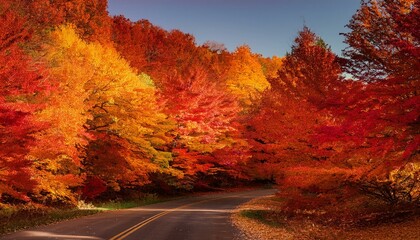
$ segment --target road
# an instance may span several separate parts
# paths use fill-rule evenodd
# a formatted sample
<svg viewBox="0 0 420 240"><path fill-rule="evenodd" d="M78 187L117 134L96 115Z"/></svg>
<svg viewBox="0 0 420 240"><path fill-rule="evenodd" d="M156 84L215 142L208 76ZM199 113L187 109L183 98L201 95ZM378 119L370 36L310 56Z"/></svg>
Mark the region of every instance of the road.
<svg viewBox="0 0 420 240"><path fill-rule="evenodd" d="M142 207L115 211L110 211L40 227L2 236L1 239L78 239L143 240L182 240L197 239L201 240L240 239L241 237L240 233L230 222L230 214L237 206L248 201L253 198L272 194L276 191L270 189L223 193L192 197L150 205Z"/></svg>

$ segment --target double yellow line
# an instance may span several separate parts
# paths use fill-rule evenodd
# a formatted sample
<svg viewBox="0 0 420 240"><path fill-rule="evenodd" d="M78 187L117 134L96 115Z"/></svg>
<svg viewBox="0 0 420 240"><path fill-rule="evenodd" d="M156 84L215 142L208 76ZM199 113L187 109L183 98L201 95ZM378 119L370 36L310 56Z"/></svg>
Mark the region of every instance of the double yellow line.
<svg viewBox="0 0 420 240"><path fill-rule="evenodd" d="M109 239L112 240L121 240L125 238L139 229L151 222L163 216L173 212L180 209L196 204L221 199L233 197L235 196L227 196L229 197L225 197L213 199L208 199L188 204L162 212L151 217L135 225L116 235Z"/></svg>

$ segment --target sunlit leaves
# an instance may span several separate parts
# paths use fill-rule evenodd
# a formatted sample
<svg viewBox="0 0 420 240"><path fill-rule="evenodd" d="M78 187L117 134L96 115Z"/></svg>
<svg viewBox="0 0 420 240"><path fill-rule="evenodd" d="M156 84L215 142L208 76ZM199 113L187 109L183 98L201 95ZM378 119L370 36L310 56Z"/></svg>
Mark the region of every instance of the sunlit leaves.
<svg viewBox="0 0 420 240"><path fill-rule="evenodd" d="M106 182L114 185L114 189L119 189L118 182L133 184L144 181L139 179L147 179L147 171L155 171L161 167L167 166L171 156L155 149L154 146L163 145L167 139L164 133L159 135L159 131L166 131L171 127L165 127L168 123L165 115L159 112L159 107L155 99L155 92L153 83L147 75L137 75L114 49L94 43L87 43L79 38L72 26L63 26L51 34L51 44L45 46L46 53L44 57L50 67L51 80L57 85L58 90L49 97L49 105L46 109L39 113L39 117L51 124L50 128L38 135L39 141L43 142L42 149L38 148L31 151L34 157L45 164L41 169L45 169L53 175L74 174L75 179L81 176L77 167L69 168L66 164L73 162L73 166L84 167L79 163L82 159L84 165L88 165L88 174L100 175L113 165L113 161L120 159L127 164L118 166L119 171L123 174L114 176ZM97 145L108 149L109 153L104 155L89 149L98 149ZM63 193L44 185L43 191L51 191L52 196ZM120 170L125 168L130 169L138 169L132 174L125 174ZM87 146L88 152L84 152ZM64 194L67 198L69 193ZM108 158L113 155L113 159Z"/></svg>
<svg viewBox="0 0 420 240"><path fill-rule="evenodd" d="M269 82L267 81L265 76L261 65L258 60L257 56L253 55L249 47L245 46L240 46L235 52L232 60L227 74L227 78L226 82L229 89L239 100L244 108L249 108L254 102L259 100L262 96L262 92L270 86Z"/></svg>

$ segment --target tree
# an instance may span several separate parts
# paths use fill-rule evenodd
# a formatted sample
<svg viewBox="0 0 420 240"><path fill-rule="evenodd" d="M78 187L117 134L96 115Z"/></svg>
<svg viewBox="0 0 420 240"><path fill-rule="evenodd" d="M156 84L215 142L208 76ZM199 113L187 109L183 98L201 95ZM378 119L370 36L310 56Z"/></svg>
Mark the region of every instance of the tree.
<svg viewBox="0 0 420 240"><path fill-rule="evenodd" d="M152 24L147 20L140 20L134 23L121 16L118 16L113 18L113 40L116 44L117 48L126 59L130 62L131 66L150 75L154 80L158 88L166 84L161 81L166 81L166 75L175 71L179 74L188 76L190 67L201 65L202 57L202 53L195 43L195 39L192 35L183 33L179 30L166 31Z"/></svg>
<svg viewBox="0 0 420 240"><path fill-rule="evenodd" d="M72 0L74 1L60 0L53 1L47 0L31 0L29 1L24 1L22 5L25 12L30 16L29 21L37 32L44 35L42 32L49 28L53 28L63 24L73 24L77 29L78 33L84 40L93 41L98 41L104 43L110 43L110 23L111 21L107 11L107 1L101 0Z"/></svg>
<svg viewBox="0 0 420 240"><path fill-rule="evenodd" d="M265 75L267 79L272 78L277 78L278 76L278 72L282 67L283 62L284 58L279 58L281 57L274 56L271 58L265 58L261 56L259 56L259 60L263 68L264 75Z"/></svg>
<svg viewBox="0 0 420 240"><path fill-rule="evenodd" d="M153 81L145 74L136 74L114 49L97 43L88 43L79 38L72 26L62 26L51 34L50 44L45 46L45 53L43 57L50 68L51 77L58 87L58 91L50 96L50 103L47 109L39 113L39 117L50 123L52 127L38 136L40 141L44 143L42 148L34 149L33 155L41 165L38 173L45 181L41 184L38 192L53 200L74 200L74 187L79 187L86 173L89 177L97 177L105 181L113 189L118 191L121 187L145 184L148 172L167 171L172 154L157 149L171 139L165 134L171 126L166 117L160 110L156 100ZM109 176L106 171L113 168L115 161L125 163L120 166L119 171L127 174Z"/></svg>
<svg viewBox="0 0 420 240"><path fill-rule="evenodd" d="M243 108L247 110L253 103L261 98L262 92L270 86L264 75L262 67L258 60L257 56L253 55L249 47L247 46L242 46L237 48L233 55L226 78L226 83L229 89L235 97L237 97Z"/></svg>
<svg viewBox="0 0 420 240"><path fill-rule="evenodd" d="M170 76L163 88L162 94L167 102L167 113L175 119L177 126L175 130L175 140L173 144L174 160L171 165L175 168L181 170L185 176L186 180L190 183L194 180L195 176L199 171L205 174L215 170L215 166L229 165L216 161L218 152L228 155L225 151L242 151L244 143L240 138L238 133L239 129L235 124L239 108L236 101L226 90L225 86L209 80L204 70L198 68L191 71L187 78L177 75ZM241 161L241 158L232 158L230 165L235 165L237 161ZM232 147L238 146L237 150Z"/></svg>
<svg viewBox="0 0 420 240"><path fill-rule="evenodd" d="M140 20L134 23L122 16L117 16L113 18L112 35L112 40L116 43L116 47L123 57L129 61L131 66L137 69L138 71L147 73L155 79L159 77L153 73L160 68L160 59L163 52L164 44L164 40L167 34L163 29L153 25L148 20Z"/></svg>
<svg viewBox="0 0 420 240"><path fill-rule="evenodd" d="M394 205L401 203L417 202L419 198L416 193L420 187L418 178L419 146L418 129L419 103L418 91L420 78L418 68L418 37L419 1L385 1L362 1L362 6L353 17L348 26L352 31L346 34L346 40L350 46L345 52L349 58L348 66L354 75L360 78L361 82L348 82L347 87L338 96L335 101L330 101L328 109L335 118L319 130L316 140L322 144L328 142L329 150L324 149L336 163L340 163L342 169L351 169L350 174L347 181L368 194Z"/></svg>
<svg viewBox="0 0 420 240"><path fill-rule="evenodd" d="M214 51L211 46L205 44L197 48L198 53L196 57L200 59L197 61L201 63L199 65L203 67L206 71L208 75L210 81L219 82L226 82L226 77L229 71L231 61L234 55L226 50L220 50Z"/></svg>
<svg viewBox="0 0 420 240"><path fill-rule="evenodd" d="M345 86L340 77L341 69L336 61L336 57L321 39L311 32L309 28L305 27L299 32L291 51L282 61L282 66L278 72L278 77L269 79L271 87L264 92L260 106L250 117L248 131L248 135L252 148L251 172L256 178L265 179L277 182L283 195L295 203L299 200L299 204L303 204L306 200L304 193L311 193L314 197L334 190L337 186L337 178L331 176L341 176L341 172L327 161L329 156L322 152L318 149L323 147L313 140L313 136L317 134L318 128L335 118L329 114L326 108L331 101L337 98Z"/></svg>
<svg viewBox="0 0 420 240"><path fill-rule="evenodd" d="M303 164L312 158L310 151L310 137L314 132L318 118L317 109L306 102L298 100L292 97L285 95L283 86L277 86L273 84L271 89L266 91L261 102L261 107L250 118L247 123L249 124L247 133L252 149L251 175L259 179L268 179L274 181L281 171L282 168Z"/></svg>
<svg viewBox="0 0 420 240"><path fill-rule="evenodd" d="M339 80L341 73L341 68L335 55L322 39L314 34L306 25L299 33L292 48L291 53L287 54L283 62L283 67L278 71L279 79L279 83L284 88L292 95L302 101L307 101L321 109L324 102L328 100L329 96L334 97L335 93L339 91Z"/></svg>
<svg viewBox="0 0 420 240"><path fill-rule="evenodd" d="M331 158L341 165L341 169L351 169L350 175L347 181L368 194L392 204L414 201L418 201L418 197L413 197L420 187L418 178L419 150L419 134L418 121L420 105L420 98L414 93L419 86L419 81L410 81L408 85L405 79L398 78L396 79L387 79L366 85L359 83L354 83L355 86L340 99L339 103L330 107L330 111L336 116L334 120L319 130L316 140L321 143L329 142ZM405 176L405 181L395 176ZM411 200L406 197L411 195Z"/></svg>
<svg viewBox="0 0 420 240"><path fill-rule="evenodd" d="M387 78L400 76L410 79L416 79L420 78L419 43L419 8L420 4L418 0L362 0L360 8L352 18L347 26L351 31L342 35L345 35L345 42L350 46L343 51L347 59L347 71L357 78L363 81L374 81Z"/></svg>
<svg viewBox="0 0 420 240"><path fill-rule="evenodd" d="M166 97L168 110L175 119L178 124L179 141L191 149L203 152L210 152L224 144L219 142L220 136L227 133L232 129L230 125L236 116L238 108L234 98L227 94L224 90L224 86L218 85L208 80L205 72L201 69L192 70L188 78L183 78L178 75L171 76L163 90L162 94Z"/></svg>
<svg viewBox="0 0 420 240"><path fill-rule="evenodd" d="M26 42L31 36L24 26L24 20L12 11L11 6L6 3L1 2L0 11L0 125L0 203L8 202L9 200L16 199L27 201L30 200L26 193L31 193L37 183L33 178L33 173L31 169L32 163L26 156L33 145L36 145L32 134L46 127L34 117L34 113L42 108L38 97L44 94L47 86L43 85L44 77L40 73L44 72L42 65L31 63L31 58L23 53L19 45Z"/></svg>

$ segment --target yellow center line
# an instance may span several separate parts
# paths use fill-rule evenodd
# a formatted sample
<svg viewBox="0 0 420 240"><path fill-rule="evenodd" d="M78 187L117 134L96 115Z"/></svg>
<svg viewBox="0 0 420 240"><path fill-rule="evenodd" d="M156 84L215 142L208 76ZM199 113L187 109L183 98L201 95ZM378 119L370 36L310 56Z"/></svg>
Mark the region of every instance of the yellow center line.
<svg viewBox="0 0 420 240"><path fill-rule="evenodd" d="M153 217L148 218L137 224L125 230L109 239L110 240L121 240L125 238L144 226L153 221L163 216L173 212L180 209L196 204L210 201L223 199L226 198L236 197L238 195L233 195L235 196L221 197L223 198L208 199L188 204L180 206L181 207L173 208L168 210L152 216Z"/></svg>

